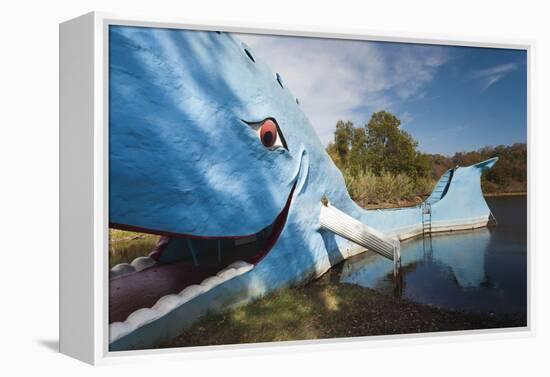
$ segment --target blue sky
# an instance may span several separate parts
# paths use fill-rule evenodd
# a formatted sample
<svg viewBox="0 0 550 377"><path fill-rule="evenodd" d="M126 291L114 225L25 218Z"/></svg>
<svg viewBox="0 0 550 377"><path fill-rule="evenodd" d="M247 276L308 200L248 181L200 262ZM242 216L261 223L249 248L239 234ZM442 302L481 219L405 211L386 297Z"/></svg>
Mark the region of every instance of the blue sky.
<svg viewBox="0 0 550 377"><path fill-rule="evenodd" d="M419 149L425 152L451 155L458 151L474 150L487 145L511 144L526 141L527 107L527 75L526 52L521 50L478 48L309 38L239 34L238 38L248 44L258 58L262 59L283 77L286 85L300 101L302 107L325 144L331 142L336 120L352 120L358 127L368 122L372 113L381 110L390 111L401 119L403 128L419 142Z"/></svg>

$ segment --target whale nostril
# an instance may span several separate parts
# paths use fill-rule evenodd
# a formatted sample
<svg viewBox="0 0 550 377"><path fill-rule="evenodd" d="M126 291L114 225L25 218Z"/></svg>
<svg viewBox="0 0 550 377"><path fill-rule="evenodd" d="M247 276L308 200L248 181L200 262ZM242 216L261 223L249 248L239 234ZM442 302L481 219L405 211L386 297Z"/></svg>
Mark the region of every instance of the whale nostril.
<svg viewBox="0 0 550 377"><path fill-rule="evenodd" d="M244 50L246 54L250 59L253 62L255 62L255 60L253 56L252 55L249 50L246 49Z"/></svg>
<svg viewBox="0 0 550 377"><path fill-rule="evenodd" d="M276 73L276 79L281 88L284 88L282 81L282 78L280 74L278 73Z"/></svg>
<svg viewBox="0 0 550 377"><path fill-rule="evenodd" d="M241 43L241 46L243 49L248 58L254 63L255 63L255 59L253 55L250 50L249 46L247 44L243 43Z"/></svg>
<svg viewBox="0 0 550 377"><path fill-rule="evenodd" d="M255 63L255 60L252 54L248 49L249 48L244 47L244 51L245 53L251 61Z"/></svg>

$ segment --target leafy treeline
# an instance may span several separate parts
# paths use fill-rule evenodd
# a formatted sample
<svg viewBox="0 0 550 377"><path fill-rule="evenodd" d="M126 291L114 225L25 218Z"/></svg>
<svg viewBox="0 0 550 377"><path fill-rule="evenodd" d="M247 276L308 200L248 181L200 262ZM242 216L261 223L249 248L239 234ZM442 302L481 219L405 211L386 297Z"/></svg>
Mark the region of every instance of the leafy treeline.
<svg viewBox="0 0 550 377"><path fill-rule="evenodd" d="M518 143L508 146L501 145L494 147L487 146L476 151L466 152L457 152L454 156L450 157L439 155L427 155L430 161L432 177L436 178L440 176L448 169L455 166L468 166L495 156L500 157L496 165L482 176L482 187L484 193L500 193L523 192L527 192L527 147L525 143Z"/></svg>
<svg viewBox="0 0 550 377"><path fill-rule="evenodd" d="M499 156L499 162L484 176L482 181L484 192L489 193L526 191L526 144L516 144L509 146L486 147L474 152L460 152L451 157L440 155L425 154L417 150L418 144L410 134L400 128L400 120L389 112L381 111L373 114L369 122L363 127L355 127L351 121L338 121L334 134L334 141L327 146L327 151L344 176L350 195L362 205L377 204L382 202L399 204L401 202L421 201L423 197L430 193L436 180L448 169L455 166L467 166L494 156Z"/></svg>

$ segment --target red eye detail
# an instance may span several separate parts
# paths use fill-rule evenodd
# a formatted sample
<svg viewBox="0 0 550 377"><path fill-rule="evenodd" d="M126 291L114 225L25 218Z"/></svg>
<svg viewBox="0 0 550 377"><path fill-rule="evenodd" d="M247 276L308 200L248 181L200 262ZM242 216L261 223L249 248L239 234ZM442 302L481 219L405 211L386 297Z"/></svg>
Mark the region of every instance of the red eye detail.
<svg viewBox="0 0 550 377"><path fill-rule="evenodd" d="M262 143L265 147L270 148L274 145L277 139L277 126L272 120L268 119L261 125L260 130L260 138Z"/></svg>

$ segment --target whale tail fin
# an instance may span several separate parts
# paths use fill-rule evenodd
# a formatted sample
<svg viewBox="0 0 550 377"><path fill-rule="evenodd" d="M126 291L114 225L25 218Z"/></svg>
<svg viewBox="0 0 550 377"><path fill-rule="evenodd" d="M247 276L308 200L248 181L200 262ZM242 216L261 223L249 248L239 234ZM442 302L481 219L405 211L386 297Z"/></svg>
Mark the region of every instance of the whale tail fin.
<svg viewBox="0 0 550 377"><path fill-rule="evenodd" d="M457 169L464 169L464 167L459 167L457 166L446 171L440 178L434 187L432 192L425 202L431 205L436 203L445 197L449 190L453 181L454 176ZM477 187L480 183L476 176L480 177L483 172L493 167L496 162L498 161L498 157L494 157L467 167L480 174L472 174L472 180L471 184Z"/></svg>
<svg viewBox="0 0 550 377"><path fill-rule="evenodd" d="M435 186L430 196L426 200L424 204L429 206L433 217L443 223L449 222L453 219L464 223L467 219L473 224L484 223L486 224L494 218L485 200L481 187L481 175L487 170L493 167L498 160L498 157L494 157L467 167L455 167L445 172Z"/></svg>

